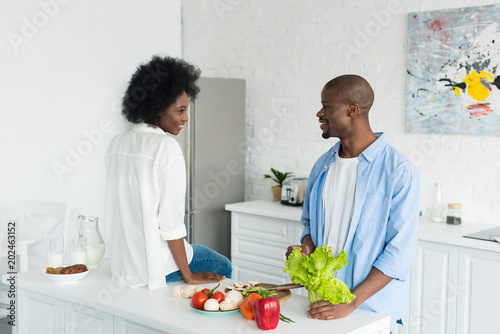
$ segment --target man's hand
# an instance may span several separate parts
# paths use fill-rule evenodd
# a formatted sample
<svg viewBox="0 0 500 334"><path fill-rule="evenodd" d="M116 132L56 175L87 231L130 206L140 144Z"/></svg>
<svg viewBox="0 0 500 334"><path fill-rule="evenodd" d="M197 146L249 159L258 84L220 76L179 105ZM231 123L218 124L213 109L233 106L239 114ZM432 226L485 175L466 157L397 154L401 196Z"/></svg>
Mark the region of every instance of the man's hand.
<svg viewBox="0 0 500 334"><path fill-rule="evenodd" d="M296 249L300 247L302 249L301 252L302 256L307 256L311 254L312 253L310 247L307 245L292 245L287 248L286 257L286 258Z"/></svg>
<svg viewBox="0 0 500 334"><path fill-rule="evenodd" d="M313 303L309 305L308 317L310 318L326 320L343 318L347 316L351 313L370 297L387 285L392 279L391 277L384 275L381 271L374 267L373 267L365 280L359 284L356 288L351 291L357 297L349 304L342 303L334 305L326 301L321 301Z"/></svg>
<svg viewBox="0 0 500 334"><path fill-rule="evenodd" d="M214 282L218 282L225 279L227 277L211 272L194 272L192 273L191 273L190 277L183 278L185 282L189 285L203 284L206 283Z"/></svg>
<svg viewBox="0 0 500 334"><path fill-rule="evenodd" d="M302 256L307 256L314 252L315 248L316 248L312 240L310 235L306 235L303 239L303 241L302 245L292 245L287 248L286 257L286 258L296 249L300 247L302 249L301 252Z"/></svg>
<svg viewBox="0 0 500 334"><path fill-rule="evenodd" d="M341 303L336 305L334 305L327 301L319 301L309 305L309 309L307 313L308 317L314 319L328 320L344 318L354 311L356 308L352 303L348 304Z"/></svg>

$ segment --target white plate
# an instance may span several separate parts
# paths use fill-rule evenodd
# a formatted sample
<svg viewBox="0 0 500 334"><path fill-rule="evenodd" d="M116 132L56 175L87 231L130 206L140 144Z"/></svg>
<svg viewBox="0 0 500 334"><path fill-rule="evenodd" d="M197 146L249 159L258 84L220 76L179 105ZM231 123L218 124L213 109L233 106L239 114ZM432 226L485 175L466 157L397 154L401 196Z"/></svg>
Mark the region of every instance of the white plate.
<svg viewBox="0 0 500 334"><path fill-rule="evenodd" d="M240 312L239 307L233 310L224 311L218 310L220 311L212 311L202 310L196 309L190 302L190 306L195 310L200 313L212 316L224 316L233 314L238 313Z"/></svg>
<svg viewBox="0 0 500 334"><path fill-rule="evenodd" d="M42 272L48 279L58 283L70 283L78 281L82 279L88 274L89 270L85 271L86 272L71 274L48 274L46 273L46 269L42 269Z"/></svg>

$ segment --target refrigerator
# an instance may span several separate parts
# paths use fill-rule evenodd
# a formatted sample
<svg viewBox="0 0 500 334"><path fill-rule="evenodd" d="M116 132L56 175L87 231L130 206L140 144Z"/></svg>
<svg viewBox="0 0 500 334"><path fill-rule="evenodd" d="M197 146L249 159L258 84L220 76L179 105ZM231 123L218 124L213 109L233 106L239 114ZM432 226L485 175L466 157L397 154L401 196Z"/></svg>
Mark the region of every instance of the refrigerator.
<svg viewBox="0 0 500 334"><path fill-rule="evenodd" d="M230 250L231 216L225 209L226 204L244 201L246 135L245 130L245 80L241 79L209 78L200 78L198 82L200 91L196 100L190 102L188 113L189 120L176 138L179 142L183 151L186 163L187 173L187 181L185 222L187 230L187 239L190 244L203 244L230 258Z"/></svg>

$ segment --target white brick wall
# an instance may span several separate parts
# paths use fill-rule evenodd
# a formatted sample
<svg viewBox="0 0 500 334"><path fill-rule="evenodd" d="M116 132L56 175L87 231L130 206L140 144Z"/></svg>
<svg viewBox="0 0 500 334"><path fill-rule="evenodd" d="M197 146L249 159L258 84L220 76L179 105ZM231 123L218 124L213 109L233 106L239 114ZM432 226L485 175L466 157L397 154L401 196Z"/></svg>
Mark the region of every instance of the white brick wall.
<svg viewBox="0 0 500 334"><path fill-rule="evenodd" d="M464 222L500 224L500 137L486 136L407 134L404 127L405 111L407 12L493 4L493 1L470 0L466 1L352 0L333 1L279 0L268 1L218 0L183 0L183 54L186 59L198 65L205 76L243 78L247 80L247 128L248 148L246 170L246 199L251 200L273 197L270 190L272 182L261 177L272 167L285 171L292 171L297 176L307 176L313 164L322 153L335 143L334 139L322 140L315 113L320 109L319 95L324 84L333 77L347 73L355 73L364 76L373 86L376 96L371 115L372 130L385 132L392 143L412 160L422 174L422 207L426 214L429 210L433 182L443 183L446 201L463 202ZM362 34L372 36L363 39Z"/></svg>

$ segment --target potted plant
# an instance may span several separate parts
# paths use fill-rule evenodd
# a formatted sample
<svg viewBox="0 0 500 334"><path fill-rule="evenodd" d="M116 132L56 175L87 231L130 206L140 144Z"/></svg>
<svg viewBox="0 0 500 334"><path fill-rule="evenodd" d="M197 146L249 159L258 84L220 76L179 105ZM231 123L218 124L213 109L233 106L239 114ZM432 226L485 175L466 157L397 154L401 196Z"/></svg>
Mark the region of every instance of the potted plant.
<svg viewBox="0 0 500 334"><path fill-rule="evenodd" d="M271 168L271 171L273 175L268 174L264 175L265 178L269 178L276 182L278 185L273 186L272 189L273 193L274 201L280 201L281 197L281 191L283 183L286 179L292 177L292 173L290 172L283 173L274 169L275 168Z"/></svg>

